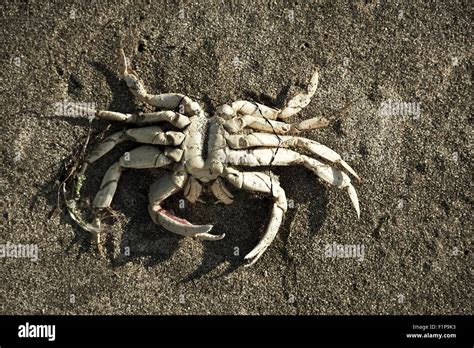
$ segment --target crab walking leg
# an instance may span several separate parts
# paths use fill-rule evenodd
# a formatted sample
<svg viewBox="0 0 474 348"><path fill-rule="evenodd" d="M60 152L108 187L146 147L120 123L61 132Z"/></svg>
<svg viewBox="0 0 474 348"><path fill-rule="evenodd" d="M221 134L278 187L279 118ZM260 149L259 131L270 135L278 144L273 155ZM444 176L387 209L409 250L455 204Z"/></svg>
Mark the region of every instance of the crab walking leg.
<svg viewBox="0 0 474 348"><path fill-rule="evenodd" d="M147 124L161 122L167 122L180 129L184 128L190 124L190 121L188 117L179 113L172 111L161 111L149 113L128 114L110 111L100 110L96 112L96 116L100 118L112 121L116 121L128 123L141 124Z"/></svg>
<svg viewBox="0 0 474 348"><path fill-rule="evenodd" d="M151 185L149 193L149 214L154 222L161 225L169 231L187 237L193 237L204 240L221 240L226 235L214 235L207 233L214 227L211 225L194 225L185 219L179 218L163 208L161 204L165 199L183 189L188 178L188 174L184 171L176 171L173 175L168 174Z"/></svg>
<svg viewBox="0 0 474 348"><path fill-rule="evenodd" d="M258 166L279 166L302 165L314 172L321 179L341 189L346 187L352 203L356 211L358 217L360 217L360 212L359 201L355 190L351 183L350 177L341 170L334 168L315 159L298 153L294 151L282 148L271 149L267 148L258 148L249 150L228 150L226 154L226 158L229 164L234 165L255 167Z"/></svg>
<svg viewBox="0 0 474 348"><path fill-rule="evenodd" d="M310 80L309 84L307 88L307 92L305 93L298 94L289 100L285 107L279 112L278 118L285 119L299 112L303 108L307 106L310 102L312 97L316 91L318 85L319 77L319 72L315 71L312 76Z"/></svg>
<svg viewBox="0 0 474 348"><path fill-rule="evenodd" d="M226 119L230 119L239 116L247 116L261 117L273 120L276 120L280 111L279 109L272 108L259 103L243 100L239 100L234 102L229 105L225 104L217 108L216 112L220 116Z"/></svg>
<svg viewBox="0 0 474 348"><path fill-rule="evenodd" d="M80 107L76 108L84 114L89 115L106 120L113 121L136 124L143 125L141 124L146 124L162 122L167 122L180 129L184 128L190 124L191 122L188 117L179 113L172 111L161 111L149 113L122 113L113 111L101 110L96 110Z"/></svg>
<svg viewBox="0 0 474 348"><path fill-rule="evenodd" d="M360 181L360 178L354 170L342 159L340 155L330 148L315 141L301 137L289 136L277 136L273 134L261 133L251 133L253 134L241 135L226 135L227 144L233 149L241 149L257 147L272 147L289 148L294 147L303 149L330 162L339 164L349 173Z"/></svg>
<svg viewBox="0 0 474 348"><path fill-rule="evenodd" d="M139 143L159 145L169 145L173 146L180 145L183 141L185 137L182 132L168 131L164 132L163 129L157 126L148 126L150 127L134 128L114 133L102 141L91 153L86 159L81 171L82 176L89 165L101 158L110 151L118 144L128 140L134 141ZM182 149L166 149L166 156L170 155L172 157L180 156L182 153Z"/></svg>
<svg viewBox="0 0 474 348"><path fill-rule="evenodd" d="M120 73L125 81L131 93L140 100L158 108L163 109L174 110L178 109L182 113L189 115L194 115L200 113L202 110L199 104L183 94L174 93L170 93L155 95L148 94L142 82L135 71L130 66L129 59L125 56L124 49L119 49L120 67Z"/></svg>
<svg viewBox="0 0 474 348"><path fill-rule="evenodd" d="M255 116L246 115L232 118L232 119L225 121L224 126L227 131L231 133L237 133L245 128L249 128L270 133L281 134L296 133L324 127L329 124L328 120L322 117L317 117L305 120L297 124L289 124L284 122L272 120Z"/></svg>
<svg viewBox="0 0 474 348"><path fill-rule="evenodd" d="M89 154L84 163L82 169L82 173L85 173L86 167L99 159L109 152L117 145L127 140L128 138L124 131L121 131L114 133L106 138Z"/></svg>
<svg viewBox="0 0 474 348"><path fill-rule="evenodd" d="M85 230L92 234L100 254L104 256L102 245L100 239L100 222L95 218L93 222L89 223L84 220L76 210L76 200L79 198L82 185L85 180L85 173L89 164L93 163L112 149L117 144L126 140L125 132L117 132L106 138L88 157L87 157L80 170L75 176L74 193L75 199L65 199L67 208L70 216L75 221ZM109 177L113 177L117 170L113 164L113 169L109 168L110 174ZM64 194L66 198L65 186L63 186Z"/></svg>
<svg viewBox="0 0 474 348"><path fill-rule="evenodd" d="M80 218L76 213L74 207L67 207L72 218L79 223L82 228L93 234L97 246L101 255L104 255L100 237L100 220L98 215L99 211L110 206L117 187L118 181L124 168L152 168L165 166L173 162L173 161L156 148L149 146L141 146L129 152L127 156L125 155L117 162L110 166L103 178L100 189L96 195L93 203L94 219L92 223L87 223Z"/></svg>
<svg viewBox="0 0 474 348"><path fill-rule="evenodd" d="M272 108L259 103L243 100L236 101L229 105L225 104L218 108L217 113L226 119L230 119L239 116L249 116L265 118L270 120L285 119L299 112L303 108L309 104L318 86L319 74L317 70L312 76L309 84L307 88L307 92L299 94L290 99L283 109Z"/></svg>
<svg viewBox="0 0 474 348"><path fill-rule="evenodd" d="M157 126L147 126L149 127L135 128L129 129L125 131L126 135L132 140L136 142L148 144L159 145L167 145L176 146L181 145L185 137L185 136L182 132L170 131L163 131L163 129Z"/></svg>
<svg viewBox="0 0 474 348"><path fill-rule="evenodd" d="M285 193L277 180L263 173L255 172L240 172L233 168L229 167L224 171L224 176L231 184L240 189L252 191L268 193L272 194L274 201L269 224L262 238L255 248L249 253L244 258L250 262L245 266L249 266L255 263L262 255L274 239L281 224L284 212L287 210L287 202Z"/></svg>
<svg viewBox="0 0 474 348"><path fill-rule="evenodd" d="M260 118L259 117L246 115L247 116L236 117L226 121L225 120L224 127L228 132L233 133L237 133L245 128L249 128L256 129L262 131L269 132L273 132L277 134L284 134L290 132L291 128L291 125L283 122L272 120Z"/></svg>
<svg viewBox="0 0 474 348"><path fill-rule="evenodd" d="M151 126L147 127L131 129L114 133L102 141L91 153L85 160L79 172L77 173L74 188L74 194L77 199L79 197L82 184L86 178L85 173L89 165L95 162L113 149L118 144L127 140L131 140L142 143L165 145L179 145L184 141L184 133L171 131L165 132L159 127ZM177 148L165 148L165 156L177 162L181 159L184 150ZM70 214L74 218L78 218L76 213L70 210ZM125 159L129 158L131 154L127 153L122 157Z"/></svg>
<svg viewBox="0 0 474 348"><path fill-rule="evenodd" d="M180 129L184 128L190 124L191 122L188 117L179 113L171 111L157 111L159 112L145 113L141 113L137 115L137 119L136 123L141 124L153 123L157 122L161 122L165 121Z"/></svg>
<svg viewBox="0 0 474 348"><path fill-rule="evenodd" d="M175 160L167 156L164 152L157 148L152 146L145 145L134 149L122 156L119 161L110 166L103 179L99 190L95 197L93 204L93 208L96 210L106 208L110 206L116 190L118 181L124 168L145 169L163 167L175 162L173 161Z"/></svg>

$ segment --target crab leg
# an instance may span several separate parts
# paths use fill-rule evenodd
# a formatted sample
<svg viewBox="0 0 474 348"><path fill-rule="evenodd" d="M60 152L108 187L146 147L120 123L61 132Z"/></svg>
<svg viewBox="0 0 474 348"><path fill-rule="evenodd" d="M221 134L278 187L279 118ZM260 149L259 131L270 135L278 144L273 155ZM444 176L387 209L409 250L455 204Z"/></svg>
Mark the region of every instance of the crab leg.
<svg viewBox="0 0 474 348"><path fill-rule="evenodd" d="M125 56L124 49L119 49L120 69L120 73L125 81L131 93L140 100L161 109L174 110L179 110L179 112L188 115L194 115L200 113L202 110L199 104L183 94L174 93L170 93L155 95L148 94L143 84L138 75L130 66L129 59Z"/></svg>
<svg viewBox="0 0 474 348"><path fill-rule="evenodd" d="M161 204L165 199L179 191L182 190L186 183L188 175L185 171L176 171L173 175L168 174L151 185L149 193L149 214L154 222L161 225L167 230L180 235L188 237L193 237L204 240L221 240L225 235L214 235L207 233L214 227L211 225L194 225L185 219L180 218L176 216L169 211L164 209Z"/></svg>
<svg viewBox="0 0 474 348"><path fill-rule="evenodd" d="M179 113L171 111L161 111L149 113L129 114L122 113L110 111L98 110L95 115L100 118L112 121L118 121L127 123L144 124L154 123L161 122L167 122L180 129L184 128L190 124L190 121L188 117Z"/></svg>
<svg viewBox="0 0 474 348"><path fill-rule="evenodd" d="M127 140L127 136L123 130L118 132L114 133L103 140L89 155L85 160L82 169L81 174L85 174L84 173L88 165L91 164L99 159L113 149L117 145Z"/></svg>
<svg viewBox="0 0 474 348"><path fill-rule="evenodd" d="M134 149L121 157L119 161L110 166L103 179L101 185L99 192L97 193L93 203L93 208L98 208L100 209L109 207L110 205L116 190L118 181L124 168L131 168L140 169L164 167L174 162L173 160L166 156L164 152L155 147L145 145Z"/></svg>
<svg viewBox="0 0 474 348"><path fill-rule="evenodd" d="M282 110L270 107L254 102L243 100L234 101L231 105L225 104L218 109L218 114L226 119L231 119L240 116L250 116L273 120L280 119L285 119L297 113L309 104L318 86L319 75L318 70L312 74L306 93L302 93L298 94L289 100Z"/></svg>
<svg viewBox="0 0 474 348"><path fill-rule="evenodd" d="M249 266L255 263L262 255L274 239L281 224L284 212L287 210L287 202L285 192L280 186L278 180L275 179L263 173L257 172L240 172L233 168L226 168L224 173L225 177L231 184L240 189L252 191L268 193L272 194L274 201L269 225L268 225L263 237L254 249L244 257L249 263L245 266Z"/></svg>
<svg viewBox="0 0 474 348"><path fill-rule="evenodd" d="M268 107L261 104L243 100L233 102L231 105L225 104L218 108L217 114L226 120L224 126L226 130L232 133L236 133L247 127L261 131L279 134L295 133L319 128L327 126L329 123L327 119L323 117L316 117L305 120L297 124L288 124L284 122L276 121L276 119L285 119L299 112L303 108L309 104L317 88L319 76L317 70L313 75L307 88L307 92L298 94L289 100L285 107L282 110Z"/></svg>
<svg viewBox="0 0 474 348"><path fill-rule="evenodd" d="M222 117L226 119L230 119L239 116L248 116L261 117L273 120L276 120L278 116L280 110L278 109L272 108L259 103L243 100L239 100L232 103L231 105L225 104L221 106L217 109L217 113Z"/></svg>
<svg viewBox="0 0 474 348"><path fill-rule="evenodd" d="M130 151L127 156L122 156L119 161L111 165L104 176L100 188L93 201L94 219L92 223L86 223L76 212L73 200L67 202L68 209L71 216L83 229L88 231L93 234L100 253L103 254L103 251L100 239L100 219L98 215L99 211L109 207L116 191L118 181L124 168L153 168L166 166L172 163L173 159L167 156L161 151L155 147L149 146L141 146ZM87 162L82 169L82 173L87 168ZM81 183L83 178L78 178Z"/></svg>
<svg viewBox="0 0 474 348"><path fill-rule="evenodd" d="M104 139L91 153L86 159L81 172L83 175L88 164L90 164L96 161L113 149L118 144L127 140L131 140L139 143L159 145L173 145L171 146L179 145L183 142L185 135L180 132L170 131L164 132L160 127L154 126L148 126L150 127L134 128L117 132ZM166 155L173 157L178 156L182 153L182 149L170 149L165 149Z"/></svg>
<svg viewBox="0 0 474 348"><path fill-rule="evenodd" d="M307 92L299 94L290 99L284 108L280 112L278 117L284 119L285 119L299 112L303 108L307 106L310 102L312 97L317 89L319 78L319 72L315 71L312 76L309 84L307 88Z"/></svg>
<svg viewBox="0 0 474 348"><path fill-rule="evenodd" d="M145 127L141 128L131 129L114 133L99 144L85 160L76 176L75 194L78 196L82 183L86 178L85 173L89 165L93 163L102 157L114 148L118 144L128 140L133 140L142 143L165 145L177 145L181 144L184 138L184 133L170 131L168 132L162 132L161 128L157 127ZM170 148L166 147L164 151L164 156L177 162L181 159L183 152L180 148ZM131 161L131 154L137 155L138 148L127 153L121 159L122 162L129 162L129 165L135 163ZM122 167L126 167L128 165L122 165ZM143 149L139 151L144 151Z"/></svg>
<svg viewBox="0 0 474 348"><path fill-rule="evenodd" d="M284 134L290 132L291 128L291 125L283 122L272 120L265 119L255 116L245 115L247 116L236 117L226 121L224 124L224 128L231 133L236 133L248 127L254 129L267 132L274 132L277 134Z"/></svg>
<svg viewBox="0 0 474 348"><path fill-rule="evenodd" d="M150 126L146 127L129 129L124 132L131 140L136 142L148 144L161 145L169 145L174 146L181 145L185 137L185 136L182 132L170 131L163 131L163 129L157 126Z"/></svg>
<svg viewBox="0 0 474 348"><path fill-rule="evenodd" d="M79 111L83 112L87 115L91 115L105 120L114 121L137 124L139 125L162 122L167 122L180 129L184 128L190 124L190 121L188 117L179 113L172 111L161 111L149 113L134 113L134 114L103 110L96 110L80 107L76 107Z"/></svg>
<svg viewBox="0 0 474 348"><path fill-rule="evenodd" d="M358 217L360 216L360 211L358 198L355 190L351 183L350 177L341 170L334 168L315 159L298 153L294 151L282 148L271 149L267 148L258 148L249 150L228 150L226 159L231 165L249 166L253 167L258 166L271 166L269 165L279 166L302 165L314 172L321 179L339 188L347 188L348 193Z"/></svg>
<svg viewBox="0 0 474 348"><path fill-rule="evenodd" d="M227 131L231 133L237 133L245 128L249 128L261 131L278 134L298 133L304 131L325 127L329 124L328 120L323 117L317 117L305 120L297 124L289 124L284 122L267 119L255 116L246 115L232 118L232 119L225 121L224 126Z"/></svg>
<svg viewBox="0 0 474 348"><path fill-rule="evenodd" d="M301 137L289 136L277 136L273 134L261 133L253 133L246 135L226 135L227 144L233 149L240 149L256 147L274 147L287 148L294 147L303 149L330 162L339 164L349 173L359 180L361 179L354 170L342 159L340 155L328 147L312 140Z"/></svg>

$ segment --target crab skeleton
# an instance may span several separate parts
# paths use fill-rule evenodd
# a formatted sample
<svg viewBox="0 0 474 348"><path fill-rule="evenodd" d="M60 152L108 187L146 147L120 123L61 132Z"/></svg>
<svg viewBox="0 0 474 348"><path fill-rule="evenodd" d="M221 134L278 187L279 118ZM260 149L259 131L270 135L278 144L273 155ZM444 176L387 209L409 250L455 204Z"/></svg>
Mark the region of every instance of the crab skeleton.
<svg viewBox="0 0 474 348"><path fill-rule="evenodd" d="M127 168L164 168L170 171L151 185L149 192L149 213L153 221L168 230L182 236L214 241L222 239L224 235L211 234L212 225L195 225L163 208L163 202L172 195L182 190L186 199L192 203L198 201L204 187L209 188L220 203L231 204L234 198L227 186L271 195L274 201L270 221L259 243L245 257L248 266L254 264L262 255L274 239L287 209L287 198L276 177L261 172L243 171L244 167L261 167L302 165L312 171L321 179L339 188L346 188L359 218L360 213L358 197L348 174L360 180L355 171L333 150L315 141L297 136L298 133L326 126L329 122L324 118L312 118L296 124L289 124L284 121L308 105L317 88L319 75L317 70L312 76L306 91L291 98L282 109L272 108L258 103L242 100L220 106L213 115L208 115L199 104L187 96L175 93L153 95L148 93L124 52L119 49L120 72L131 93L141 101L155 107L158 111L150 113L128 114L102 110L94 111L95 116L103 119L139 125L144 127L126 129L110 135L87 157L76 177L76 198L66 202L70 215L80 226L94 235L99 251L103 253L100 231L100 211L110 208L122 171ZM143 144L122 156L119 161L109 167L93 202L94 220L90 223L84 221L77 212L75 206L86 170L89 166L125 140ZM164 122L171 124L177 130L165 131L156 124ZM299 153L296 148L318 158Z"/></svg>

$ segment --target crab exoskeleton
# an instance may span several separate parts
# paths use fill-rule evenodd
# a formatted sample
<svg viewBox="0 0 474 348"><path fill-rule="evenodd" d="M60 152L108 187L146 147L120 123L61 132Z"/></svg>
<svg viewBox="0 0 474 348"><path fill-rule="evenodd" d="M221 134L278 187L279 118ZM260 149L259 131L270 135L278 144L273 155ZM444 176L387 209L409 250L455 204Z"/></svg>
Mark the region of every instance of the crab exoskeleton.
<svg viewBox="0 0 474 348"><path fill-rule="evenodd" d="M296 124L289 124L284 121L308 105L317 88L319 75L316 71L312 76L306 91L291 98L282 109L272 108L258 103L242 100L220 106L213 115L208 115L198 103L187 96L175 93L152 95L147 92L136 72L131 69L129 61L122 48L119 52L121 67L120 72L131 93L141 101L155 107L158 111L150 113L128 114L110 111L95 111L95 117L143 126L138 128L130 128L110 135L88 156L76 178L76 191L79 191L87 167L109 152L116 145L125 141L132 141L143 144L124 155L108 169L93 202L94 220L88 224L81 219L72 205L68 204L70 214L83 228L94 234L97 245L102 253L100 234L100 212L110 207L122 171L126 168L164 168L170 171L150 186L149 195L149 213L154 222L179 235L207 240L221 240L225 235L210 234L213 225L195 225L163 208L163 200L182 190L185 198L192 203L197 201L204 187L208 188L221 203L232 204L233 196L226 184L239 189L270 194L274 200L270 221L259 244L245 256L248 265L255 263L269 246L276 235L287 207L287 199L284 191L275 177L261 172L243 171L245 167L279 166L302 165L312 171L321 179L337 187L346 188L358 217L360 213L358 197L348 174L360 179L354 170L334 151L318 142L297 136L298 133L326 126L329 122L324 118L312 118ZM165 122L171 124L177 130L165 131L158 124ZM302 150L306 155L295 151Z"/></svg>

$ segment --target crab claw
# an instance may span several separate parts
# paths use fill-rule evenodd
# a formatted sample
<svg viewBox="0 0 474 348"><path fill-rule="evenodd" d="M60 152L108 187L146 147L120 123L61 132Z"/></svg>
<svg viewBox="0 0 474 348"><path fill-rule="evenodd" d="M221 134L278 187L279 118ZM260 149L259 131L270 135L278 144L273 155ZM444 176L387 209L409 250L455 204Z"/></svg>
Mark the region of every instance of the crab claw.
<svg viewBox="0 0 474 348"><path fill-rule="evenodd" d="M150 203L148 207L149 213L154 222L161 225L169 231L187 237L193 237L206 240L219 240L224 238L224 234L220 235L214 235L207 233L214 227L211 225L195 225L184 219L176 216L171 212L163 208L161 204L164 200L184 187L188 178L188 174L185 172L176 172L174 176L168 174L150 186L149 199Z"/></svg>
<svg viewBox="0 0 474 348"><path fill-rule="evenodd" d="M208 240L219 240L224 238L225 234L219 235L213 235L208 233L213 227L213 225L195 225L184 219L176 216L169 211L165 209L159 205L155 204L154 206L149 205L149 212L151 217L154 222L161 225L166 229L172 232L183 236L190 237L195 237L199 239Z"/></svg>

